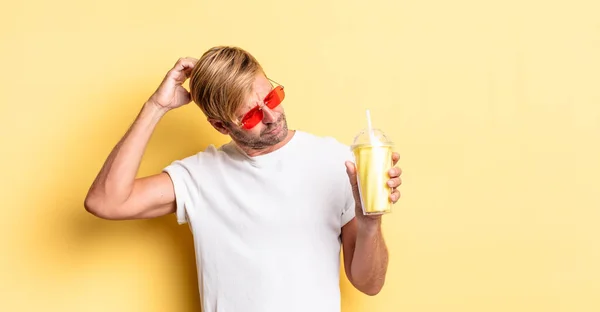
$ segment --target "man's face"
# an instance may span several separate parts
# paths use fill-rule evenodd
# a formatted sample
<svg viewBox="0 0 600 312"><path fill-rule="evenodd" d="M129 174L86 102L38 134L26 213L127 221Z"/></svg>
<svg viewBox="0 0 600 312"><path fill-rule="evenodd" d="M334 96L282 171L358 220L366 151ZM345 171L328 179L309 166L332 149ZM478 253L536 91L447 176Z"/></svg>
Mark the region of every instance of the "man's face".
<svg viewBox="0 0 600 312"><path fill-rule="evenodd" d="M247 113L258 105L262 112L262 120L250 129L246 129L238 125L230 125L228 128L231 137L239 144L252 149L261 149L272 146L280 142L286 138L288 131L284 110L281 104L272 109L268 108L264 103L265 97L273 90L273 86L269 80L261 73L256 78L253 84L253 89L243 105L238 110L235 115L240 122Z"/></svg>

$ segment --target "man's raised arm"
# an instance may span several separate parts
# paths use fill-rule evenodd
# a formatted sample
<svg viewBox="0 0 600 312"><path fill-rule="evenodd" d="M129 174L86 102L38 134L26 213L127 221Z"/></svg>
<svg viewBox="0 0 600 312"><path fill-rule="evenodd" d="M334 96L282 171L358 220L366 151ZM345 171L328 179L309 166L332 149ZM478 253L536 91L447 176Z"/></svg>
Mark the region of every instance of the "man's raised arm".
<svg viewBox="0 0 600 312"><path fill-rule="evenodd" d="M167 173L163 173L141 178L136 178L143 155L154 129L162 117L170 110L191 103L190 94L182 85L188 78L197 60L192 58L181 58L167 74L158 88L143 106L135 120L123 137L112 150L90 188L84 202L86 210L92 214L101 218L114 220L152 218L175 212L175 194L173 188L173 183Z"/></svg>

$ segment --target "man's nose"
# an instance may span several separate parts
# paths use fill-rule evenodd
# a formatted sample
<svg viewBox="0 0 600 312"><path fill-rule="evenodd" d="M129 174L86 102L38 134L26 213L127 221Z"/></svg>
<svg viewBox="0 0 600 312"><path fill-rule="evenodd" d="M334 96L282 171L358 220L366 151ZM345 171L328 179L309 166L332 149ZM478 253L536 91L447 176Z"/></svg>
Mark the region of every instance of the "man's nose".
<svg viewBox="0 0 600 312"><path fill-rule="evenodd" d="M263 117L262 122L266 124L273 123L277 121L277 119L274 112L269 108L265 105L263 104L261 107L261 109L263 113Z"/></svg>

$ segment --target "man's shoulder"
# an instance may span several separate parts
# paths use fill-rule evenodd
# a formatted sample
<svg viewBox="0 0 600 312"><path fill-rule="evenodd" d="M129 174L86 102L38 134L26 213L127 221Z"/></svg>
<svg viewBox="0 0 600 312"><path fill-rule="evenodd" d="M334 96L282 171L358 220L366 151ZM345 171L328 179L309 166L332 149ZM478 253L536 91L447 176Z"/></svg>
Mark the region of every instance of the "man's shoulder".
<svg viewBox="0 0 600 312"><path fill-rule="evenodd" d="M304 131L297 130L297 134L301 135L302 141L301 148L304 148L306 151L307 146L313 152L321 152L330 154L333 153L337 155L341 155L345 156L350 153L351 153L349 145L343 143L338 139L333 136L327 135L320 135Z"/></svg>
<svg viewBox="0 0 600 312"><path fill-rule="evenodd" d="M198 150L194 153L179 159L174 160L171 164L189 165L199 165L206 162L209 162L223 158L227 154L232 153L230 143L226 143L219 146L213 145L215 144L210 144L203 149Z"/></svg>
<svg viewBox="0 0 600 312"><path fill-rule="evenodd" d="M301 135L308 142L320 144L334 148L350 149L348 145L341 142L340 140L333 136L316 134L310 132L299 130L296 132Z"/></svg>

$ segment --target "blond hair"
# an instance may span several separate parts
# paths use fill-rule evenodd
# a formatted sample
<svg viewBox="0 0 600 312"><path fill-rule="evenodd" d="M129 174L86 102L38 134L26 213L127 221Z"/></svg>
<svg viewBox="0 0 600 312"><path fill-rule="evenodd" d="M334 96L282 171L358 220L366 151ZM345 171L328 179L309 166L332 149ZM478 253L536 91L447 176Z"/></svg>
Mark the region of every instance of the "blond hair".
<svg viewBox="0 0 600 312"><path fill-rule="evenodd" d="M191 98L200 108L207 117L229 122L236 122L236 111L244 102L252 90L253 83L257 74L263 72L261 65L251 54L241 48L228 46L216 46L205 52L194 67L189 82Z"/></svg>

